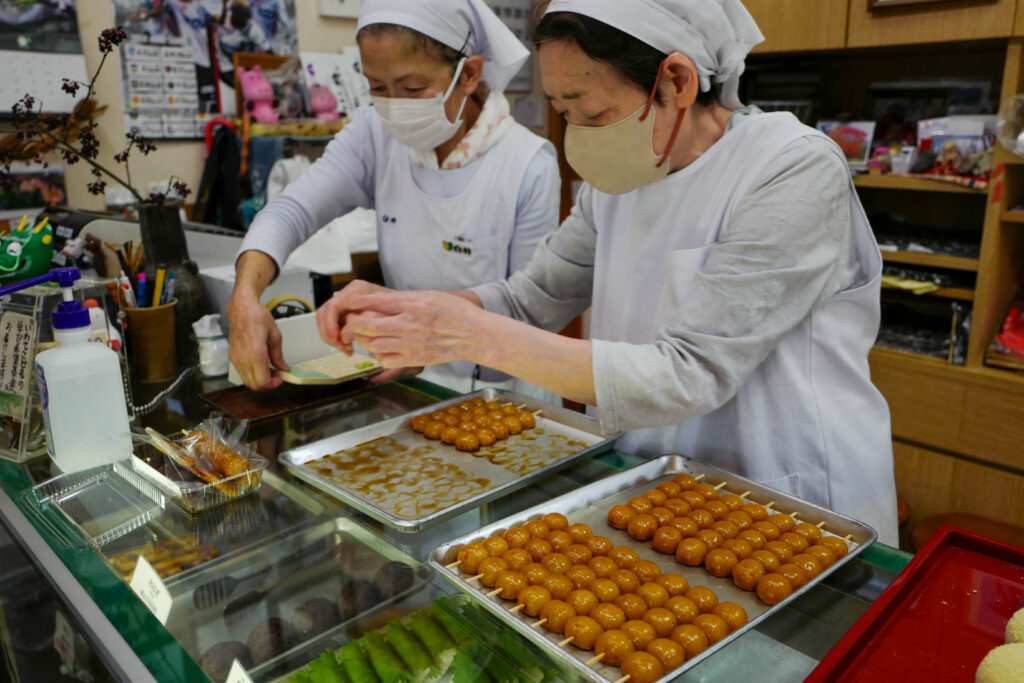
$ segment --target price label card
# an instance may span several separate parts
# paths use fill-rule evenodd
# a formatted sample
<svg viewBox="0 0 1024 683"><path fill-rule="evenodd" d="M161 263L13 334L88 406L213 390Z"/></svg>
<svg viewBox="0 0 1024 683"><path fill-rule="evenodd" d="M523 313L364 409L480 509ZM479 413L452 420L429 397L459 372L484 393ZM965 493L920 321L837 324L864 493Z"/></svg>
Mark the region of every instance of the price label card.
<svg viewBox="0 0 1024 683"><path fill-rule="evenodd" d="M36 342L36 325L33 317L9 311L0 316L0 413L19 419L26 415L33 368Z"/></svg>
<svg viewBox="0 0 1024 683"><path fill-rule="evenodd" d="M70 670L74 670L75 649L74 651L75 636L74 632L64 614L58 609L55 614L55 629L53 639L54 648L58 653L62 661Z"/></svg>
<svg viewBox="0 0 1024 683"><path fill-rule="evenodd" d="M227 677L225 683L252 683L252 679L247 674L246 670L239 661L235 659Z"/></svg>
<svg viewBox="0 0 1024 683"><path fill-rule="evenodd" d="M140 556L130 582L130 587L134 591L161 623L165 624L172 605L172 598L164 583L154 568L144 557Z"/></svg>

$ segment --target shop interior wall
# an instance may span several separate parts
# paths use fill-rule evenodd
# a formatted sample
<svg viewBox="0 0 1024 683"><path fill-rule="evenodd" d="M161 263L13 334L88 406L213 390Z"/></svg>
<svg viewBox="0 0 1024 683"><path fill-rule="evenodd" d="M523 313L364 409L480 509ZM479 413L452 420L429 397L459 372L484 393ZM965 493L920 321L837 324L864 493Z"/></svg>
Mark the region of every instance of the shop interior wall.
<svg viewBox="0 0 1024 683"><path fill-rule="evenodd" d="M143 187L148 183L166 179L172 173L182 179L194 190L198 188L204 161L204 150L202 141L166 141L158 143L158 150L147 157L133 158L131 167L134 184ZM356 20L319 16L316 2L303 0L295 2L299 47L300 51L337 52L344 46L355 44ZM110 108L99 118L100 164L114 166L113 155L123 147L125 130L122 113L123 102L118 63L112 62L105 65L97 84L97 100ZM93 72L100 58L96 39L102 30L114 24L113 4L106 0L90 0L87 12L82 2L79 6L78 21L89 75ZM66 168L66 184L69 205L76 208L103 209L103 198L88 194L86 186L92 179L85 164L80 163ZM541 95L539 72L534 59L533 95ZM534 130L543 135L545 130Z"/></svg>

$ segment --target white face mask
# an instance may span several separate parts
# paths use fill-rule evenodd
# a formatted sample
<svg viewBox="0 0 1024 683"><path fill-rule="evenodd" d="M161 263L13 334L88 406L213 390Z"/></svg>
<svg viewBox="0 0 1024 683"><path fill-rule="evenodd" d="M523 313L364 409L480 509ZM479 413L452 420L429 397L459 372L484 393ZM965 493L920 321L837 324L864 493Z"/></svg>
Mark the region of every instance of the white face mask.
<svg viewBox="0 0 1024 683"><path fill-rule="evenodd" d="M432 98L397 98L373 97L375 108L389 133L400 142L418 151L429 151L449 141L456 133L461 125L462 114L468 97L464 97L454 122L449 121L445 109L445 105L452 94L461 74L465 61L464 57L458 64L452 82L447 91Z"/></svg>

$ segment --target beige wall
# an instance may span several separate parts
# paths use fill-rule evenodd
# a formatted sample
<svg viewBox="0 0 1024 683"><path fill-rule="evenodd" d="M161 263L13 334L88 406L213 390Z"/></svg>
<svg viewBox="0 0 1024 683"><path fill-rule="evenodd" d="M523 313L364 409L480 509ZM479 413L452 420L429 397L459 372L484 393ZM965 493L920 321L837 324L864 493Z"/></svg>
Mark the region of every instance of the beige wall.
<svg viewBox="0 0 1024 683"><path fill-rule="evenodd" d="M202 142L159 142L157 151L146 157L135 158L131 166L133 184L144 188L147 183L162 180L173 174L184 180L194 191L198 188L204 160ZM355 19L319 17L315 0L296 0L299 47L301 51L335 52L344 46L355 44ZM112 156L123 148L124 130L122 111L123 104L118 63L111 61L105 65L97 85L98 102L109 105L108 111L99 119L100 163L109 167L115 166ZM90 0L88 12L84 11L83 4L79 5L78 19L89 75L95 69L100 56L96 40L102 30L113 25L113 5L107 0ZM69 205L78 208L103 209L103 198L89 195L85 185L92 180L86 165L81 163L66 168ZM539 93L540 74L535 69L534 90Z"/></svg>

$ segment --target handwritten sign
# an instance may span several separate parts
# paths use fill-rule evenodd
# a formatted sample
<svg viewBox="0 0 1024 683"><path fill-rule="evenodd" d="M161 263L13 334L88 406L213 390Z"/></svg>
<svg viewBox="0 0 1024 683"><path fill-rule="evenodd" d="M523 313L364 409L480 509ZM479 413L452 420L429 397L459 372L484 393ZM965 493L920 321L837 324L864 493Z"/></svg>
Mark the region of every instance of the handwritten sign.
<svg viewBox="0 0 1024 683"><path fill-rule="evenodd" d="M130 583L131 588L162 624L165 624L172 605L172 598L164 583L154 568L144 557L140 556L132 576Z"/></svg>
<svg viewBox="0 0 1024 683"><path fill-rule="evenodd" d="M0 318L0 413L19 419L24 419L27 411L36 340L36 323L33 316L7 311Z"/></svg>

